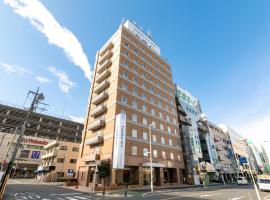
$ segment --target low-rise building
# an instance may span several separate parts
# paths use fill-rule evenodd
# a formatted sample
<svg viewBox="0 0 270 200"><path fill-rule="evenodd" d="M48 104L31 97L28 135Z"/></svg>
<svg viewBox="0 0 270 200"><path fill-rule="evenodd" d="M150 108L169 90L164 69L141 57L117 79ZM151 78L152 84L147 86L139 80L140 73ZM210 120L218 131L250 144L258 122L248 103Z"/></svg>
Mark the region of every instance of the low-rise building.
<svg viewBox="0 0 270 200"><path fill-rule="evenodd" d="M80 144L76 143L62 141L58 141L54 140L56 141L51 142L45 146L44 147L44 151L41 157L42 162L39 166L37 171L38 175L38 179L39 179L46 182L51 181L56 181L60 179L67 179L74 176L76 167L77 160L79 153L79 148Z"/></svg>

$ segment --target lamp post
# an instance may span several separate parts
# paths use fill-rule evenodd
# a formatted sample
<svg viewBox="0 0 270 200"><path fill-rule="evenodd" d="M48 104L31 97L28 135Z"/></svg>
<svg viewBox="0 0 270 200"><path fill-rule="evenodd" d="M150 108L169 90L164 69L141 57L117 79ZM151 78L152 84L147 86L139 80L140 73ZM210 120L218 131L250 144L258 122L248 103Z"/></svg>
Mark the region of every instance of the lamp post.
<svg viewBox="0 0 270 200"><path fill-rule="evenodd" d="M245 139L241 140L245 142L245 146L244 150L247 160L247 162L249 170L253 183L254 187L258 200L261 200L261 198L256 184L255 181L251 168L251 167L248 156L247 149L247 144L248 146L247 141L247 139Z"/></svg>
<svg viewBox="0 0 270 200"><path fill-rule="evenodd" d="M151 182L150 180L151 184L151 191L153 194L153 172L152 157L152 138L151 127L153 127L153 124L151 124L148 126L149 130L149 137L150 137L149 139L150 153L149 152L150 156L150 176Z"/></svg>

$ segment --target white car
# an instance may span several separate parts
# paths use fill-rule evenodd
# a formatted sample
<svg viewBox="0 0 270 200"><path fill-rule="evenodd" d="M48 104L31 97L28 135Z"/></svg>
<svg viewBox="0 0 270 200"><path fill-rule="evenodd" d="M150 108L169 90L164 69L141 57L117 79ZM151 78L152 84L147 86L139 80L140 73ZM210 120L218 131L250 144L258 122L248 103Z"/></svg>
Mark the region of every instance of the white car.
<svg viewBox="0 0 270 200"><path fill-rule="evenodd" d="M244 177L238 177L237 180L238 185L247 185L248 183L247 179Z"/></svg>
<svg viewBox="0 0 270 200"><path fill-rule="evenodd" d="M263 191L270 191L270 177L269 175L267 176L259 176L258 181L258 185L260 190Z"/></svg>

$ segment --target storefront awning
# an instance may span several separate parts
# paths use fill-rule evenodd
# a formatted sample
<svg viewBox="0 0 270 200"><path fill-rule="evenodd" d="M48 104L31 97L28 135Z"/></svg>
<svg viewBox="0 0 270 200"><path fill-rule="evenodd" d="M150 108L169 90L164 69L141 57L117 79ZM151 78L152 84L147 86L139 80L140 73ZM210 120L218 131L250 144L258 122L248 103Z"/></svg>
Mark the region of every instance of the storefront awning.
<svg viewBox="0 0 270 200"><path fill-rule="evenodd" d="M159 163L152 163L152 167L157 167L162 168L160 167L165 167L165 164ZM147 163L143 163L142 166L145 167L150 167L151 165L151 163L149 162L145 162Z"/></svg>

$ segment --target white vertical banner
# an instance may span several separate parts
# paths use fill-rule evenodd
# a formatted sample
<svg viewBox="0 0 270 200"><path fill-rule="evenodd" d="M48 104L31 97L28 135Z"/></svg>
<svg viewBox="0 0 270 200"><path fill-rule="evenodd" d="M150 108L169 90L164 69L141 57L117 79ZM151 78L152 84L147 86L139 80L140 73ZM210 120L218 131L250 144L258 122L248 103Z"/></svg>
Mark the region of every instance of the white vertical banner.
<svg viewBox="0 0 270 200"><path fill-rule="evenodd" d="M114 139L113 158L113 168L116 169L124 169L125 161L125 150L126 132L126 114L122 113L121 113L117 115L116 116L115 126Z"/></svg>

